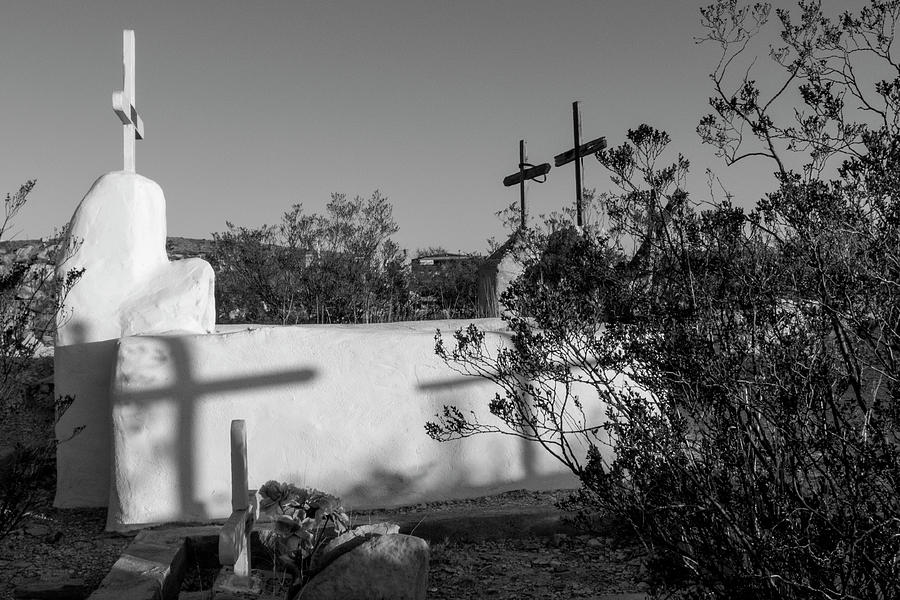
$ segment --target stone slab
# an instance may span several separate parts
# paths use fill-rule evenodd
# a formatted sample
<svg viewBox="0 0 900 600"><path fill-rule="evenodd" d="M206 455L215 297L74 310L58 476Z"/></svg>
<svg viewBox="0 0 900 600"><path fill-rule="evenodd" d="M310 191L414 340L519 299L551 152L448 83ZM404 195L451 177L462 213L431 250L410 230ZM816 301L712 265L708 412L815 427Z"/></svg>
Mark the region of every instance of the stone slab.
<svg viewBox="0 0 900 600"><path fill-rule="evenodd" d="M203 527L183 527L141 531L116 562L97 590L90 596L88 600L174 600L177 596L186 566L188 543L191 538L217 538L220 526L207 526Z"/></svg>
<svg viewBox="0 0 900 600"><path fill-rule="evenodd" d="M84 581L79 579L27 583L17 586L13 591L13 597L18 600L80 600L88 596L88 590Z"/></svg>

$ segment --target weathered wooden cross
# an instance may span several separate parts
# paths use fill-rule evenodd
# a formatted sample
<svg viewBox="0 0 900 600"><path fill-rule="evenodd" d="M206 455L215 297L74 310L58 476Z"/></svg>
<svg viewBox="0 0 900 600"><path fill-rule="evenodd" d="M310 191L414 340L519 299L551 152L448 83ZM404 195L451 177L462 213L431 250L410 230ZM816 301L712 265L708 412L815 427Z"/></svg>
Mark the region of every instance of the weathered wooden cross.
<svg viewBox="0 0 900 600"><path fill-rule="evenodd" d="M135 39L133 30L123 30L123 90L113 92L112 99L113 108L123 124L124 165L123 170L135 173L135 141L144 138L143 124L135 105L136 100L135 91Z"/></svg>
<svg viewBox="0 0 900 600"><path fill-rule="evenodd" d="M230 429L231 443L232 506L233 512L220 531L219 540L219 563L224 566L233 566L234 576L229 584L235 587L251 587L252 583L250 561L250 537L255 522L258 517L259 506L257 490L248 490L248 472L246 428L244 420L232 420Z"/></svg>
<svg viewBox="0 0 900 600"><path fill-rule="evenodd" d="M526 148L526 144L525 140L519 140L519 172L508 176L503 179L503 184L508 187L518 183L520 187L520 228L524 229L526 225L525 183L529 180L534 180L542 183L546 180L546 175L551 168L548 162L535 166L527 163ZM541 176L545 177L543 180L536 179Z"/></svg>
<svg viewBox="0 0 900 600"><path fill-rule="evenodd" d="M575 162L576 204L576 220L579 227L583 225L582 209L583 197L582 174L583 165L581 160L585 156L598 152L606 147L605 137L599 137L585 144L581 144L581 102L575 101L573 105L574 147L554 157L555 166L559 167L570 162Z"/></svg>

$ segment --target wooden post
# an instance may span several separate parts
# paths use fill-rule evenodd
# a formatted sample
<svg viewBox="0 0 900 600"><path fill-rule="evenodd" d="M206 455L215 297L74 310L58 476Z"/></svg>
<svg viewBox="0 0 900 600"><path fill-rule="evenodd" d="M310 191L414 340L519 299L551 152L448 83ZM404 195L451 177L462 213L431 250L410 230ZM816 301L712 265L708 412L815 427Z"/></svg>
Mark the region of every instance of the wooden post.
<svg viewBox="0 0 900 600"><path fill-rule="evenodd" d="M582 172L583 162L578 150L581 146L581 104L578 100L573 103L573 121L574 143L573 147L576 151L575 164L576 194L576 215L577 225L580 229L583 225L582 212L583 193L582 182Z"/></svg>
<svg viewBox="0 0 900 600"><path fill-rule="evenodd" d="M526 196L525 183L529 180L535 180L540 183L546 180L537 180L538 177L546 176L550 169L550 165L547 162L540 165L534 166L527 163L526 148L526 144L525 140L520 140L519 145L519 171L504 178L502 183L507 187L518 184L520 187L520 228L524 229L526 225Z"/></svg>
<svg viewBox="0 0 900 600"><path fill-rule="evenodd" d="M574 143L573 148L555 156L555 166L558 167L571 162L575 161L576 206L576 221L579 228L583 227L583 186L582 177L583 163L582 158L589 154L593 154L602 150L606 147L606 141L604 137L597 138L585 144L581 143L582 128L581 123L581 102L575 101L573 105L573 133Z"/></svg>
<svg viewBox="0 0 900 600"><path fill-rule="evenodd" d="M524 230L526 226L526 221L525 184L524 173L527 161L526 148L526 143L523 138L519 143L519 171L521 180L520 183L520 228Z"/></svg>

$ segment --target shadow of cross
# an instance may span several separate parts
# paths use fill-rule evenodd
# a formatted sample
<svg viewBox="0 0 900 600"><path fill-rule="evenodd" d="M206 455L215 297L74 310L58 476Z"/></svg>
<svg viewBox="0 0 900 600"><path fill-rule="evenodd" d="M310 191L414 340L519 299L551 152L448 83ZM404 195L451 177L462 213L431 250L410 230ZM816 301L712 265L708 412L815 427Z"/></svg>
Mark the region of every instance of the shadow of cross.
<svg viewBox="0 0 900 600"><path fill-rule="evenodd" d="M505 377L514 378L519 386L514 390L520 393L528 411L535 411L534 396L525 392L529 387L529 382L518 374L510 373L502 377L496 366L492 369L486 369L482 372L474 371L466 371L465 367L455 368L457 375L418 384L417 389L424 392L441 392L450 391L469 385L483 384L488 380L501 380ZM526 476L531 477L537 475L537 459L538 444L531 441L520 435L520 447L522 462ZM569 368L570 372L577 369L586 370L591 370L597 367L599 363L598 359L591 357L580 363L569 361L565 363ZM491 399L491 393L485 393L484 407L488 406ZM586 403L601 398L599 391L596 397L585 399ZM500 334L507 339L512 339L512 335L504 332ZM517 434L535 434L524 430L517 430ZM500 395L507 393L502 388L494 391ZM591 429L585 421L581 427L586 430ZM584 409L579 409L584 417ZM537 415L536 420L540 419L542 415ZM537 412L549 410L542 408ZM552 406L556 406L555 397ZM560 416L561 422L564 417Z"/></svg>
<svg viewBox="0 0 900 600"><path fill-rule="evenodd" d="M222 400L215 395L227 394L267 387L275 387L312 381L318 375L315 368L301 368L268 372L250 376L229 377L211 381L198 381L194 372L194 361L184 341L177 336L142 336L165 345L174 371L173 381L168 385L134 391L116 390L113 400L117 405L144 406L156 402L173 402L177 410L176 431L172 432L176 447L172 449L172 455L177 458L176 472L173 476L178 493L179 513L183 515L206 515L196 496L197 467L194 455L202 456L202 452L195 447L197 406L201 401Z"/></svg>

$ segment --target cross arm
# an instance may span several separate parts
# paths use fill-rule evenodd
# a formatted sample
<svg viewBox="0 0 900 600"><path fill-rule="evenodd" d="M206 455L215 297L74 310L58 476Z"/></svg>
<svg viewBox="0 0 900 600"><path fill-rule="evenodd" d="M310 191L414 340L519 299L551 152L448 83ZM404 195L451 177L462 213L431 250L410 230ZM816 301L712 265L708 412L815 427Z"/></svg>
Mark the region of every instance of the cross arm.
<svg viewBox="0 0 900 600"><path fill-rule="evenodd" d="M112 99L113 108L123 125L135 124L135 137L138 139L144 139L143 128L143 123L141 118L135 107L127 102L123 91L113 92Z"/></svg>
<svg viewBox="0 0 900 600"><path fill-rule="evenodd" d="M249 490L248 495L249 505L246 509L234 510L220 531L218 545L220 564L225 565L236 565L245 553L249 552L249 535L258 517L259 511L259 497L256 490Z"/></svg>
<svg viewBox="0 0 900 600"><path fill-rule="evenodd" d="M606 148L607 145L605 137L600 137L578 147L566 151L554 157L555 166L559 167L573 161L577 158L581 158L590 154L594 154Z"/></svg>
<svg viewBox="0 0 900 600"><path fill-rule="evenodd" d="M518 172L508 176L503 179L504 186L512 186L524 181L530 180L547 174L551 167L549 163L544 163L539 165L528 168L521 172Z"/></svg>

